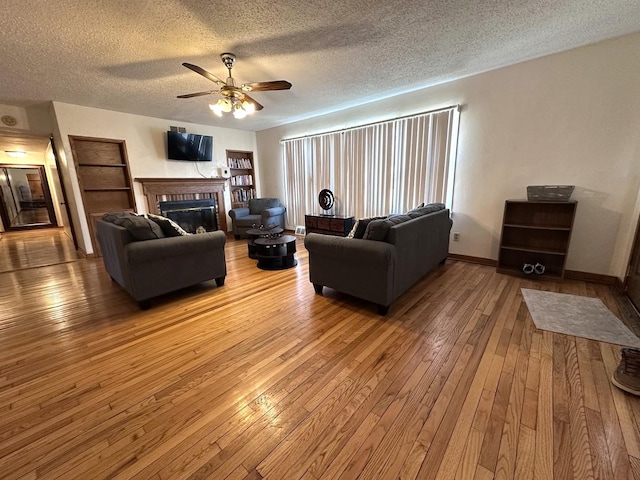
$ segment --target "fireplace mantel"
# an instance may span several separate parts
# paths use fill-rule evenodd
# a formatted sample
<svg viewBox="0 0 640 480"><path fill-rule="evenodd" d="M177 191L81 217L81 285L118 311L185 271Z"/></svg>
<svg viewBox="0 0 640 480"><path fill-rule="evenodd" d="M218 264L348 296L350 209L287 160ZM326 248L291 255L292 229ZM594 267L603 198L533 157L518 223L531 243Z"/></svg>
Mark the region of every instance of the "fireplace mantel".
<svg viewBox="0 0 640 480"><path fill-rule="evenodd" d="M213 198L216 203L218 226L223 232L227 233L226 209L224 199L224 192L227 180L226 178L218 177L214 178L136 178L135 181L141 183L147 202L147 212L160 215L159 202L166 201Z"/></svg>

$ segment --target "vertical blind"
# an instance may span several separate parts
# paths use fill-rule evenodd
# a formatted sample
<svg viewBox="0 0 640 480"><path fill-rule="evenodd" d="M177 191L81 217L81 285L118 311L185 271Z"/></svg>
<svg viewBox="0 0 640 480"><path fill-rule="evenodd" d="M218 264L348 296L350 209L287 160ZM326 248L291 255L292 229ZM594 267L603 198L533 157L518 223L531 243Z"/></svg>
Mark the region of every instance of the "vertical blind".
<svg viewBox="0 0 640 480"><path fill-rule="evenodd" d="M404 212L421 203L443 202L451 207L458 124L458 108L454 106L443 110L339 131L283 141L283 157L285 180L285 204L287 208L287 226L304 225L304 214L320 211L317 196L322 189L328 188L333 191L336 203L333 213L360 218Z"/></svg>

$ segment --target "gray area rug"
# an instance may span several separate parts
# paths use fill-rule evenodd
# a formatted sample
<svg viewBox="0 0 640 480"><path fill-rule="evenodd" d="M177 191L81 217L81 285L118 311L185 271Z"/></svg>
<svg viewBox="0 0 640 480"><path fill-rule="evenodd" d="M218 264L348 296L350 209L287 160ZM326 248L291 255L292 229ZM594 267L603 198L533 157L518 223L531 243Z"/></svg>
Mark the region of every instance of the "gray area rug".
<svg viewBox="0 0 640 480"><path fill-rule="evenodd" d="M554 332L591 339L623 346L640 347L640 339L615 316L604 304L600 299L596 298L556 293L522 288L522 294L537 328Z"/></svg>

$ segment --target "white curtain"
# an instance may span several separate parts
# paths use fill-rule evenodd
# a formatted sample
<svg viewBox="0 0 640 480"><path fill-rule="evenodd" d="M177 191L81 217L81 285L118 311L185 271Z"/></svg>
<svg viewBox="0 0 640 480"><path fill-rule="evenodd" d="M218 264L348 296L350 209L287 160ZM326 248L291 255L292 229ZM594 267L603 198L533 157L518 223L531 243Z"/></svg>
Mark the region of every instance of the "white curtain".
<svg viewBox="0 0 640 480"><path fill-rule="evenodd" d="M440 111L319 135L284 141L283 155L288 226L304 225L304 213L321 213L317 198L318 193L325 188L332 190L336 199L336 204L332 213L360 218L397 213L403 213L421 203L443 202L451 207L458 120L457 106Z"/></svg>

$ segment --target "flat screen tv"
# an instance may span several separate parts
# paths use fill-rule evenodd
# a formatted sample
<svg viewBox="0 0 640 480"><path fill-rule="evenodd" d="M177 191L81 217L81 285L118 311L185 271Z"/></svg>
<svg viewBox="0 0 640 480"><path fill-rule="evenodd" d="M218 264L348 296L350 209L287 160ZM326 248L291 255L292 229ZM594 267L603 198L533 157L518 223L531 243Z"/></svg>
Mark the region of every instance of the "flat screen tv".
<svg viewBox="0 0 640 480"><path fill-rule="evenodd" d="M172 160L193 161L213 161L212 151L213 143L213 137L204 135L184 133L169 131L167 133L167 143L168 159Z"/></svg>

